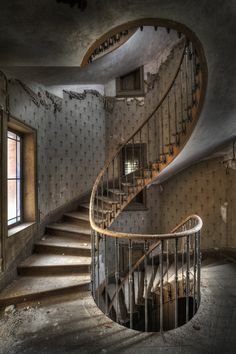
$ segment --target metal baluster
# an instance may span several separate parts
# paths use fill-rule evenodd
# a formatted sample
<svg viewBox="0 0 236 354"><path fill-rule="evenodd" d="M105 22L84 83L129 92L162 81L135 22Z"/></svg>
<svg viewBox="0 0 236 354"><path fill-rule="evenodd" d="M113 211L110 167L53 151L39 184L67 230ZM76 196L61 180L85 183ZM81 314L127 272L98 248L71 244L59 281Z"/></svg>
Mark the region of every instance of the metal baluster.
<svg viewBox="0 0 236 354"><path fill-rule="evenodd" d="M164 242L165 241L161 240L160 249L160 254L159 258L160 262L160 332L163 332L163 258Z"/></svg>
<svg viewBox="0 0 236 354"><path fill-rule="evenodd" d="M127 159L127 152L126 147L127 149L127 143L124 148L125 160L124 167L125 171L124 171L126 184L128 181L128 180L126 168L128 162Z"/></svg>
<svg viewBox="0 0 236 354"><path fill-rule="evenodd" d="M189 280L190 266L190 236L187 236L187 242L186 259L187 263L186 272L186 323L188 322L189 318L189 285L190 278Z"/></svg>
<svg viewBox="0 0 236 354"><path fill-rule="evenodd" d="M144 284L145 302L145 330L147 333L148 329L148 309L147 286L147 258L145 255L144 264ZM144 248L144 249L145 254L148 250L148 244L146 240L145 239Z"/></svg>
<svg viewBox="0 0 236 354"><path fill-rule="evenodd" d="M174 85L174 107L175 123L175 142L177 146L177 138L178 128L177 113L177 105L176 90L176 82Z"/></svg>
<svg viewBox="0 0 236 354"><path fill-rule="evenodd" d="M103 235L104 245L104 260L105 276L105 314L108 315L108 270L107 253L107 236L105 235Z"/></svg>
<svg viewBox="0 0 236 354"><path fill-rule="evenodd" d="M197 300L197 308L199 307L201 298L200 288L201 274L201 241L200 237L201 237L200 231L198 231L197 236Z"/></svg>
<svg viewBox="0 0 236 354"><path fill-rule="evenodd" d="M140 145L139 154L140 154L139 158L140 159L139 162L140 178L141 177L143 176L142 171L143 166L142 151L142 137L141 128L139 134Z"/></svg>
<svg viewBox="0 0 236 354"><path fill-rule="evenodd" d="M108 166L106 173L106 184L107 194L107 198L109 195L109 168Z"/></svg>
<svg viewBox="0 0 236 354"><path fill-rule="evenodd" d="M155 148L155 152L153 158L153 163L156 159L157 154L158 156L158 146L157 131L157 121L158 117L157 112L154 117L154 136Z"/></svg>
<svg viewBox="0 0 236 354"><path fill-rule="evenodd" d="M193 107L194 99L194 72L193 55L193 45L191 41L190 46L191 46L190 55L190 68L191 84L191 94L192 100L191 104Z"/></svg>
<svg viewBox="0 0 236 354"><path fill-rule="evenodd" d="M170 98L168 93L167 100L167 106L168 122L168 134L169 148L171 144L171 120L170 105Z"/></svg>
<svg viewBox="0 0 236 354"><path fill-rule="evenodd" d="M181 129L183 133L184 130L184 115L183 98L183 80L182 76L183 76L182 64L181 63L180 74L180 99L181 115Z"/></svg>
<svg viewBox="0 0 236 354"><path fill-rule="evenodd" d="M101 190L102 202L101 200L102 208L102 217L104 215L103 210L104 212L104 202L103 198L104 194L104 178L102 175L101 182Z"/></svg>
<svg viewBox="0 0 236 354"><path fill-rule="evenodd" d="M121 173L120 161L124 160L119 158L121 156L119 156L117 160L119 161L117 161L118 171L118 177L119 175L118 180L119 186L119 190L122 191L122 183L121 179L122 179L121 175L122 171ZM121 153L122 155L122 152Z"/></svg>
<svg viewBox="0 0 236 354"><path fill-rule="evenodd" d="M133 174L132 172L133 178L133 185L135 185L135 166L134 151L134 137L132 140L132 170Z"/></svg>
<svg viewBox="0 0 236 354"><path fill-rule="evenodd" d="M178 326L178 238L176 238L175 241L175 328L179 327Z"/></svg>
<svg viewBox="0 0 236 354"><path fill-rule="evenodd" d="M112 187L113 195L113 199L115 199L115 193L114 195L115 185L115 172L114 171L115 167L114 166L115 161L113 158L112 163Z"/></svg>
<svg viewBox="0 0 236 354"><path fill-rule="evenodd" d="M97 295L97 302L99 308L100 302L100 292L99 288L100 284L100 259L99 255L100 249L100 235L101 234L97 233L97 237L96 241L97 247L97 290L98 288Z"/></svg>
<svg viewBox="0 0 236 354"><path fill-rule="evenodd" d="M182 248L181 246L182 250L182 291L184 294L184 237L182 237L182 246L181 244ZM184 232L184 227L182 227L182 228Z"/></svg>
<svg viewBox="0 0 236 354"><path fill-rule="evenodd" d="M97 231L91 230L91 264L91 278L92 294L94 299L95 297L95 286L96 288L95 279L95 232Z"/></svg>
<svg viewBox="0 0 236 354"><path fill-rule="evenodd" d="M158 143L157 156L156 161L158 162L160 160L161 144L161 124L160 115L161 117L160 112L160 107L157 113L158 113L158 115L157 119L158 119L157 123L158 131L157 129L158 139Z"/></svg>
<svg viewBox="0 0 236 354"><path fill-rule="evenodd" d="M187 118L189 118L188 111L189 106L188 101L188 96L189 92L188 87L188 64L187 66L188 60L188 46L186 46L185 59L185 77L186 93L186 106Z"/></svg>
<svg viewBox="0 0 236 354"><path fill-rule="evenodd" d="M152 283L153 283L155 275L154 261L154 257L152 253L150 255L151 259L152 271ZM152 294L152 308L154 312L154 298Z"/></svg>
<svg viewBox="0 0 236 354"><path fill-rule="evenodd" d="M149 135L149 120L147 123L147 159L148 167L149 169L150 155L150 142L149 138L150 140Z"/></svg>
<svg viewBox="0 0 236 354"><path fill-rule="evenodd" d="M130 274L129 277L129 300L130 322L130 329L133 329L133 274ZM132 241L133 240L129 239L129 272L131 271L132 267Z"/></svg>
<svg viewBox="0 0 236 354"><path fill-rule="evenodd" d="M119 276L119 240L117 237L115 240L115 273L116 291L116 322L118 322L118 300L119 294L118 294Z"/></svg>
<svg viewBox="0 0 236 354"><path fill-rule="evenodd" d="M167 275L167 285L169 282L169 242L167 239L166 244L166 259Z"/></svg>
<svg viewBox="0 0 236 354"><path fill-rule="evenodd" d="M193 72L194 88L194 104L196 104L196 94L197 84L196 77L197 73L196 58L196 51L194 48L193 55L193 60L192 58L193 64Z"/></svg>
<svg viewBox="0 0 236 354"><path fill-rule="evenodd" d="M194 245L193 262L194 271L193 284L193 315L195 314L196 304L196 276L197 266L196 261L197 245L197 237L196 232L193 237Z"/></svg>
<svg viewBox="0 0 236 354"><path fill-rule="evenodd" d="M96 211L97 221L98 225L100 221L99 214L99 206L98 203L99 205L98 198L99 194L98 193L98 189L97 187L96 194Z"/></svg>
<svg viewBox="0 0 236 354"><path fill-rule="evenodd" d="M161 107L161 155L163 155L164 151L164 129L163 114L163 105L162 103L160 109Z"/></svg>

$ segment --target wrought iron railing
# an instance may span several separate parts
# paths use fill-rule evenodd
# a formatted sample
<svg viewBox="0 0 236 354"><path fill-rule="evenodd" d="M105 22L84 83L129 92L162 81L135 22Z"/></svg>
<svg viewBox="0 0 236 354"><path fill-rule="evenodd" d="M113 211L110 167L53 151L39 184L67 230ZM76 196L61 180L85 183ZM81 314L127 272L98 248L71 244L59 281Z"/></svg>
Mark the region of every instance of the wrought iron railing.
<svg viewBox="0 0 236 354"><path fill-rule="evenodd" d="M148 331L161 331L177 327L189 321L199 307L200 301L200 283L201 263L200 234L202 226L202 219L196 215L192 215L187 218L169 234L151 235L135 234L129 235L125 233L117 237L109 236L92 232L92 263L93 297L100 308L109 316L118 323L124 324L130 328ZM164 313L168 311L170 316L166 319ZM144 253L141 257L137 257L140 251Z"/></svg>
<svg viewBox="0 0 236 354"><path fill-rule="evenodd" d="M200 299L200 232L202 223L199 217L191 216L175 229L172 233L165 235L149 235L126 233L111 230L110 226L122 211L133 199L138 193L159 176L160 172L177 156L189 138L198 118L203 98L204 77L199 54L190 41L185 40L179 62L171 80L167 85L166 90L162 89L157 100L157 105L153 111L135 132L118 150L115 154L106 164L97 178L92 191L90 203L90 221L92 229L92 290L95 301L102 310L113 319L132 328L137 328L137 322L142 330L160 330L171 327L164 325L166 303L170 307L171 301L175 301L175 327L183 322L178 320L179 299L186 299L186 320L195 312L199 305ZM141 322L135 317L142 316L141 305L134 302L134 286L133 279L136 269L135 262L142 265L141 277L145 273L150 261L160 272L159 287L144 297L144 323L142 328ZM125 175L122 165L128 149L134 159L134 151L139 151L140 156L139 163L135 163L135 169ZM175 273L175 293L171 290L173 286L169 279L170 272L169 265L170 260ZM178 282L179 263L182 268L182 287ZM160 316L160 321L149 321L150 313ZM183 240L183 251L179 250L180 239ZM127 292L125 280L128 276L129 284ZM191 315L189 310L190 292L191 296ZM182 264L179 259L180 255L186 261ZM143 158L143 146L145 146L145 158ZM144 278L144 290L148 286ZM138 258L132 253L135 248L135 254L139 254ZM183 296L179 296L178 291L182 292ZM158 251L158 256L152 256ZM189 275L193 273L193 280ZM198 287L196 287L196 275ZM139 306L139 310L133 310ZM171 297L169 298L167 288Z"/></svg>

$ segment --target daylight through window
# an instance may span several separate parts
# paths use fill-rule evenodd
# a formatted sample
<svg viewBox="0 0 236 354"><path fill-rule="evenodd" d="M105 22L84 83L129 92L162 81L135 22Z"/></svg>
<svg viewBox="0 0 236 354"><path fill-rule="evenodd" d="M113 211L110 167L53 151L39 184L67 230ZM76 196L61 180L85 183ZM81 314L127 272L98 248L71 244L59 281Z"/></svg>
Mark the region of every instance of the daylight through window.
<svg viewBox="0 0 236 354"><path fill-rule="evenodd" d="M7 177L8 199L8 226L11 226L21 222L22 216L21 200L22 194L22 183L21 162L21 158L22 140L21 136L13 132L8 130L8 156L7 160L8 168Z"/></svg>

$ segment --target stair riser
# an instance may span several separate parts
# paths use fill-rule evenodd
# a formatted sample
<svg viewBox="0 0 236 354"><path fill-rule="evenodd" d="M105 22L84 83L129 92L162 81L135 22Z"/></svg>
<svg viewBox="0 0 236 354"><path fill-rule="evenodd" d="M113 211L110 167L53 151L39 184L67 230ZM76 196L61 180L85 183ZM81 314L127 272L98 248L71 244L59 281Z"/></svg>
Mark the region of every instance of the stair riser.
<svg viewBox="0 0 236 354"><path fill-rule="evenodd" d="M39 275L44 276L48 275L52 275L77 274L88 274L90 271L90 266L88 265L79 265L63 266L59 265L61 266L45 266L25 267L19 267L18 270L18 274L21 275L26 276Z"/></svg>
<svg viewBox="0 0 236 354"><path fill-rule="evenodd" d="M57 254L62 255L62 254L66 255L77 256L91 256L91 251L90 249L86 249L69 247L61 247L46 245L35 245L34 252L40 254Z"/></svg>
<svg viewBox="0 0 236 354"><path fill-rule="evenodd" d="M0 307L5 307L5 306L23 303L31 301L38 301L45 298L56 296L62 296L71 294L90 290L90 283L86 283L84 284L76 285L69 287L59 289L55 289L37 293L34 293L26 295L26 294L20 296L12 297L8 297L10 298L0 300ZM46 277L45 280L46 282Z"/></svg>
<svg viewBox="0 0 236 354"><path fill-rule="evenodd" d="M76 233L68 231L62 230L53 229L49 227L46 229L46 233L50 234L48 235L53 235L57 236L66 237L74 238L74 239L86 242L90 242L91 241L89 233L88 235L86 234Z"/></svg>
<svg viewBox="0 0 236 354"><path fill-rule="evenodd" d="M63 219L63 221L68 222L73 224L82 226L89 227L90 225L89 221L77 218L75 218L71 216L64 216Z"/></svg>
<svg viewBox="0 0 236 354"><path fill-rule="evenodd" d="M101 211L103 210L99 210L97 211L96 205L95 208L95 216L98 211L99 216L104 217L109 214L112 215L114 215L114 211L111 210L110 213L106 213ZM80 211L84 212L85 210L88 211L89 214L89 209L82 207L80 207L79 210Z"/></svg>

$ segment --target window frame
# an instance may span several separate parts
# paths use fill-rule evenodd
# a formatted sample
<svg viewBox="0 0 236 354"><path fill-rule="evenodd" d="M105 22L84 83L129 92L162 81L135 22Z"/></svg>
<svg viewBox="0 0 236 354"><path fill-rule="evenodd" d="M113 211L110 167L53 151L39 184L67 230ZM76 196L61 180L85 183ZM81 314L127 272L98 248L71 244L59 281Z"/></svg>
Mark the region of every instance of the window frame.
<svg viewBox="0 0 236 354"><path fill-rule="evenodd" d="M37 164L37 130L21 120L12 116L9 116L7 121L6 128L6 146L7 144L7 132L11 131L18 135L22 136L22 154L21 161L22 183L22 198L21 202L22 210L22 214L21 222L20 222L11 226L13 227L8 227L8 215L7 201L6 204L6 227L8 231L7 237L11 237L17 235L22 232L26 228L34 224L39 222L38 197L38 187ZM7 145L6 147L6 174L5 172L6 190L7 188ZM6 191L6 200L8 200L7 193Z"/></svg>
<svg viewBox="0 0 236 354"><path fill-rule="evenodd" d="M24 184L23 167L23 134L16 130L11 128L7 127L7 145L8 143L8 139L11 139L17 141L17 140L8 137L8 132L10 132L14 134L20 138L20 178L8 178L8 148L7 151L7 225L8 229L10 229L23 223L24 217L23 198L23 188ZM12 219L8 219L8 181L10 180L20 180L20 220L12 224L8 224L9 220L13 220ZM16 192L16 204L17 202L17 190Z"/></svg>
<svg viewBox="0 0 236 354"><path fill-rule="evenodd" d="M146 188L145 187L143 190L138 193L138 194L125 209L127 211L147 210L147 209L147 208ZM143 168L146 165L147 161L147 156L146 152L147 148L147 144L145 143L136 143L134 144L135 148L140 149L140 145L141 147L141 167L143 164ZM133 149L133 144L127 144L122 150L120 162L120 171L122 176L125 176L125 158L127 151L125 153L125 148L132 149ZM134 199L142 193L142 202L136 202ZM139 162L140 164L140 160L139 158Z"/></svg>
<svg viewBox="0 0 236 354"><path fill-rule="evenodd" d="M116 79L116 97L120 98L127 97L143 97L145 96L144 81L144 67L142 66L135 69L130 72L123 75L117 78ZM127 90L125 90L121 87L123 87L122 82L122 78L126 77L138 71L139 71L139 75L140 87L139 89Z"/></svg>

